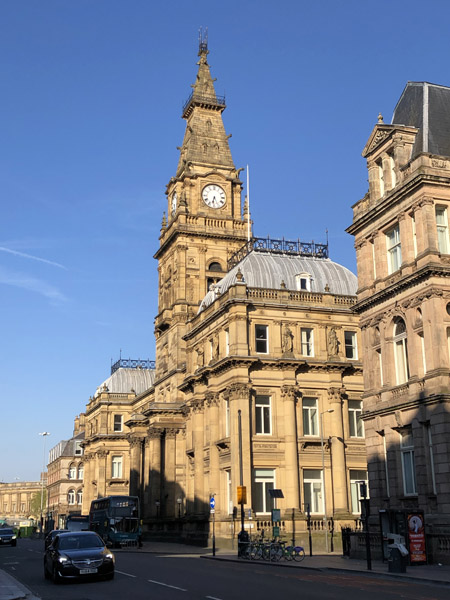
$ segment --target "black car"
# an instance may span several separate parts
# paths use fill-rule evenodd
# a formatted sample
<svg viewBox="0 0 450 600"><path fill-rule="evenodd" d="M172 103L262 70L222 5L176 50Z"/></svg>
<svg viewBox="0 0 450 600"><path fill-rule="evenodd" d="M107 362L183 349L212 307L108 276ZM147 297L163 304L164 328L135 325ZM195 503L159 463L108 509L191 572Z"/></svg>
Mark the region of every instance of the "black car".
<svg viewBox="0 0 450 600"><path fill-rule="evenodd" d="M56 534L53 541L46 550L44 557L44 575L46 579L53 578L54 582L58 583L65 579L97 577L107 579L114 579L114 556L99 535L94 532L82 531L84 532L63 532Z"/></svg>
<svg viewBox="0 0 450 600"><path fill-rule="evenodd" d="M56 536L57 535L61 533L67 532L69 530L53 530L49 532L45 538L44 545L45 543L45 551L48 547L53 541Z"/></svg>
<svg viewBox="0 0 450 600"><path fill-rule="evenodd" d="M16 534L12 528L9 528L4 527L0 528L0 545L5 545L9 544L12 546L16 546L17 541L17 537Z"/></svg>

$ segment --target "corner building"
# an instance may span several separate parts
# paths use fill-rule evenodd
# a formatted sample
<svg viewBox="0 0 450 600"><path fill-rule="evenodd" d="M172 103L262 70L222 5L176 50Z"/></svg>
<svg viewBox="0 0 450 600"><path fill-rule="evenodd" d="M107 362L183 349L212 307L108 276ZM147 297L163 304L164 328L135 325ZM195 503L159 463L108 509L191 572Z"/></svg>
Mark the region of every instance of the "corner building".
<svg viewBox="0 0 450 600"><path fill-rule="evenodd" d="M198 71L191 95L183 108L186 129L176 172L167 185L167 214L163 218L158 252L159 290L158 313L155 320L156 358L153 386L129 399L123 432L127 447L115 450L116 459L123 453L124 479L130 493L140 495L146 534L180 536L189 541L205 541L211 534L210 495L216 495L215 536L226 540L236 536L241 527L236 514L240 470L238 410L242 421L242 476L248 493L245 507L246 529L271 535L271 489L281 489L285 497L278 500L285 534L295 527L306 544L306 506L310 507L313 527L323 541L325 515L330 529L354 524L360 515L357 480L366 479L365 441L361 417L362 370L358 321L352 310L356 300L356 278L350 271L328 259L327 246L253 238L248 205L241 198L243 184L234 165L222 119L225 100L216 95L207 60L207 44L200 43ZM92 456L95 448L87 414L85 455ZM86 507L96 494L91 486L85 493ZM104 464L106 477L113 471L106 451ZM108 490L115 487L111 477Z"/></svg>
<svg viewBox="0 0 450 600"><path fill-rule="evenodd" d="M425 521L429 558L449 563L450 490L449 467L450 449L449 359L450 339L450 252L448 213L450 198L450 88L423 82L408 82L396 107L391 124L385 124L381 115L363 151L369 174L369 192L353 206L353 223L347 230L355 236L359 289L355 310L360 316L364 352L364 412L373 521L379 521L383 534L392 531L407 536L407 517L417 512Z"/></svg>

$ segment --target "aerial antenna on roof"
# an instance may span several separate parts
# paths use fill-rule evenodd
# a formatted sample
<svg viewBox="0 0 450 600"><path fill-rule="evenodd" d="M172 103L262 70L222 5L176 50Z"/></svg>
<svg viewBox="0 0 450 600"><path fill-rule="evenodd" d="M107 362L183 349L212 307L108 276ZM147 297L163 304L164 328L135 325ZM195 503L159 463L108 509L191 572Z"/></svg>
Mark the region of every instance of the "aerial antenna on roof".
<svg viewBox="0 0 450 600"><path fill-rule="evenodd" d="M208 30L207 26L203 31L203 27L200 27L199 32L199 55L203 52L208 52Z"/></svg>
<svg viewBox="0 0 450 600"><path fill-rule="evenodd" d="M326 229L326 239L327 251L328 249L328 243L329 245L328 236L328 229Z"/></svg>

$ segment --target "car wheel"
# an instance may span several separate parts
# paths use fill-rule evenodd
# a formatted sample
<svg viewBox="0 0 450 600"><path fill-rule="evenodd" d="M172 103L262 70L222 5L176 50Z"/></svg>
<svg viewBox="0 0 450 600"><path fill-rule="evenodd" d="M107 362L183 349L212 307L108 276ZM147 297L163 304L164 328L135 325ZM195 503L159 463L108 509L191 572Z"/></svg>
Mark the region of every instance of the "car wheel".
<svg viewBox="0 0 450 600"><path fill-rule="evenodd" d="M44 578L47 580L51 579L51 575L47 569L45 563L44 566Z"/></svg>
<svg viewBox="0 0 450 600"><path fill-rule="evenodd" d="M17 544L16 540L15 540L11 542L11 546L16 546L16 542Z"/></svg>
<svg viewBox="0 0 450 600"><path fill-rule="evenodd" d="M105 576L105 580L110 580L114 579L114 574L115 576L114 570L113 572Z"/></svg>

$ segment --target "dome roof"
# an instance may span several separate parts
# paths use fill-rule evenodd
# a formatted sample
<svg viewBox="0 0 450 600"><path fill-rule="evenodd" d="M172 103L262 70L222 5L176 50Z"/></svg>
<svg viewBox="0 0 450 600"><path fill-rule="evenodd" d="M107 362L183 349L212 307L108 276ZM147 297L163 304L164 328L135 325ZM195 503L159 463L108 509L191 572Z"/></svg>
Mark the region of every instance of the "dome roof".
<svg viewBox="0 0 450 600"><path fill-rule="evenodd" d="M136 368L119 368L98 387L95 396L96 398L103 390L112 393L122 393L126 394L131 392L132 390L138 395L151 388L154 382L155 372L153 369Z"/></svg>
<svg viewBox="0 0 450 600"><path fill-rule="evenodd" d="M279 254L253 250L240 262L227 273L207 294L201 303L198 313L213 303L217 296L223 294L233 285L238 282L237 274L242 272L243 280L249 287L271 289L279 289L283 281L288 290L298 290L298 276L305 275L310 277L310 291L322 293L327 285L329 293L340 295L356 295L357 285L357 277L348 269L328 259L297 255Z"/></svg>

